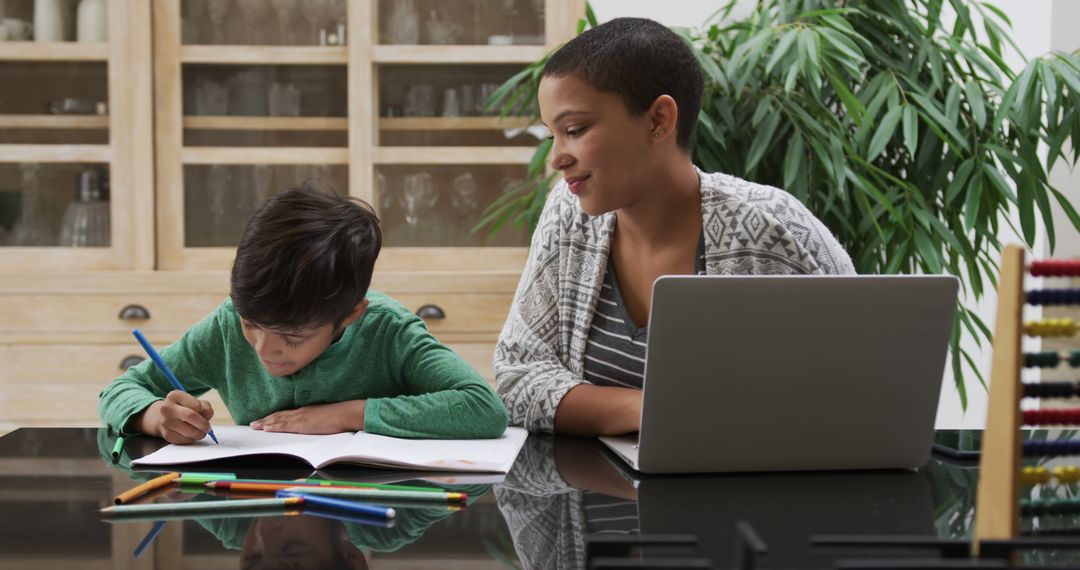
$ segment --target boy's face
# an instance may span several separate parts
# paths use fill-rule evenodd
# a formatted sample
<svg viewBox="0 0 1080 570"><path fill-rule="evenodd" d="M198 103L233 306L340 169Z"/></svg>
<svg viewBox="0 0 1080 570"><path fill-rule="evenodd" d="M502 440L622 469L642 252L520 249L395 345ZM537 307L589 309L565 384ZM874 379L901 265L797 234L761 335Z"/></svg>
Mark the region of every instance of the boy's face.
<svg viewBox="0 0 1080 570"><path fill-rule="evenodd" d="M296 373L323 353L343 330L361 317L368 304L366 299L359 303L338 327L328 323L318 326L283 330L264 327L241 316L241 323L244 336L258 356L264 368L273 376L286 376Z"/></svg>
<svg viewBox="0 0 1080 570"><path fill-rule="evenodd" d="M350 542L341 522L305 516L256 517L249 530L242 546L241 569L248 570L264 568L369 568L362 552Z"/></svg>

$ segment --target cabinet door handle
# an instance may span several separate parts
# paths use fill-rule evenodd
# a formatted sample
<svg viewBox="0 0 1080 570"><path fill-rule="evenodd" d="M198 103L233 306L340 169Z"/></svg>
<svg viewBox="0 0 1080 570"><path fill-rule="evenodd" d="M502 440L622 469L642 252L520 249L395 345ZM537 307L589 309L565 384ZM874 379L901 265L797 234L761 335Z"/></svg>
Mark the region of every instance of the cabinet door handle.
<svg viewBox="0 0 1080 570"><path fill-rule="evenodd" d="M416 312L417 316L425 320L439 320L447 318L443 308L433 304L423 304Z"/></svg>
<svg viewBox="0 0 1080 570"><path fill-rule="evenodd" d="M148 310L140 304L129 304L122 308L119 313L118 318L122 320L142 320L149 319L151 316Z"/></svg>
<svg viewBox="0 0 1080 570"><path fill-rule="evenodd" d="M119 365L119 370L125 371L130 368L139 364L145 359L141 357L136 355L128 355L122 359Z"/></svg>

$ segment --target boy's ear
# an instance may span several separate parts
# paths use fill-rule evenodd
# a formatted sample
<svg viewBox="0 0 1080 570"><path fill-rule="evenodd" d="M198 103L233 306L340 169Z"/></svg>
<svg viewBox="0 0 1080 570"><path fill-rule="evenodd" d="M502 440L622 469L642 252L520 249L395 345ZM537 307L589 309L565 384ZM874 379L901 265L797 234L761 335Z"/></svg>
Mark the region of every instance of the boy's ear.
<svg viewBox="0 0 1080 570"><path fill-rule="evenodd" d="M369 300L365 298L357 304L342 322L342 328L350 326L360 318L366 310L369 304Z"/></svg>

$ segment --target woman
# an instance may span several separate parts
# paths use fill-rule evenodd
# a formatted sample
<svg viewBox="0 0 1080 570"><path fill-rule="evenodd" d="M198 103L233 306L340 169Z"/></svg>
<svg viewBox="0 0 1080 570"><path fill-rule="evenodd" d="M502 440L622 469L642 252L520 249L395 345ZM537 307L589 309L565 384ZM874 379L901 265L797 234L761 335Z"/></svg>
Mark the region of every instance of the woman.
<svg viewBox="0 0 1080 570"><path fill-rule="evenodd" d="M564 176L550 193L533 238L530 254L495 354L497 390L509 410L511 423L533 430L586 435L610 435L638 431L642 402L641 388L652 284L658 276L674 274L853 274L850 258L824 225L797 200L785 192L725 175L700 172L691 162L691 142L700 107L703 87L702 71L689 47L673 32L652 20L620 17L585 32L554 53L543 70L538 96L542 119L552 133L551 166Z"/></svg>

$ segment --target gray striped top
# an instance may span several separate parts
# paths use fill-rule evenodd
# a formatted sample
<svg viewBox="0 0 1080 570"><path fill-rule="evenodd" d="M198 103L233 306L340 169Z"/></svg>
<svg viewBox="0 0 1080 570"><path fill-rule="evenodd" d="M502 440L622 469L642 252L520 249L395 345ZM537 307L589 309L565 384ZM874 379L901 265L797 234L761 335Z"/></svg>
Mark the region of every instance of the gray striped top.
<svg viewBox="0 0 1080 570"><path fill-rule="evenodd" d="M595 385L642 388L644 371L648 326L637 328L626 308L618 284L612 261L609 257L600 295L591 324L584 357L584 379ZM704 232L699 242L695 270L696 274L706 274Z"/></svg>

